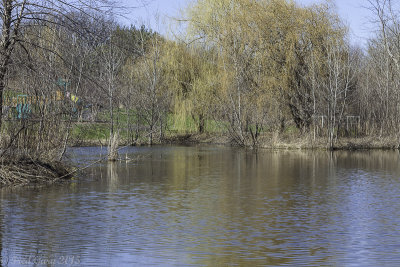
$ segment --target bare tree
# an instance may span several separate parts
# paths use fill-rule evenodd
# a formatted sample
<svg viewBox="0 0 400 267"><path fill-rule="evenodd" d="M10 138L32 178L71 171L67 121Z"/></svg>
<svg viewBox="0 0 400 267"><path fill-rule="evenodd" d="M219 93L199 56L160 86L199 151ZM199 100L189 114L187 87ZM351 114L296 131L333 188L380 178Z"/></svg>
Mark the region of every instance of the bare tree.
<svg viewBox="0 0 400 267"><path fill-rule="evenodd" d="M45 1L35 0L3 0L0 4L1 27L2 29L0 43L0 99L3 99L3 93L5 88L6 76L10 66L12 55L17 45L21 46L29 54L24 38L23 33L27 27L31 27L45 22L53 24L64 25L59 22L63 21L67 21L72 25L76 22L69 16L75 11L80 11L89 15L88 10L92 10L104 12L110 12L114 6L113 2L109 0L74 0L70 1L56 0L49 0ZM0 101L0 111L2 116L3 103ZM0 115L0 128L2 124L3 119Z"/></svg>
<svg viewBox="0 0 400 267"><path fill-rule="evenodd" d="M147 43L143 38L142 45L143 56L136 66L136 73L138 80L137 93L137 115L148 128L147 137L148 135L149 145L153 143L155 134L158 126L163 127L168 100L167 93L164 82L165 79L164 74L164 64L161 59L162 55L163 40L160 36L154 35Z"/></svg>
<svg viewBox="0 0 400 267"><path fill-rule="evenodd" d="M122 65L124 56L118 47L114 44L111 36L109 41L102 49L102 60L104 67L104 71L102 74L104 80L107 87L107 94L109 103L110 121L109 160L115 160L117 155L116 151L118 140L118 133L115 133L114 108L118 86L118 76L121 70Z"/></svg>
<svg viewBox="0 0 400 267"><path fill-rule="evenodd" d="M355 77L355 69L353 65L357 63L356 58L352 57L348 43L341 43L338 41L334 41L328 40L326 46L327 60L326 64L327 68L327 74L326 78L323 82L323 87L325 91L326 111L328 122L328 147L332 149L338 136L338 127L342 121L345 112L348 105L349 94Z"/></svg>

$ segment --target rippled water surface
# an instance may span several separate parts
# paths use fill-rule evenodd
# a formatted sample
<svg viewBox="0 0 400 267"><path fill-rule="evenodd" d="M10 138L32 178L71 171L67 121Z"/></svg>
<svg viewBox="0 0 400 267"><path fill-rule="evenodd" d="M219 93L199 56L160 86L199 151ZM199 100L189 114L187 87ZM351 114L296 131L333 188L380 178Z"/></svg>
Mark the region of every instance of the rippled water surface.
<svg viewBox="0 0 400 267"><path fill-rule="evenodd" d="M151 265L158 266L264 266L268 265L313 266L327 265L340 266L399 266L400 260L400 152L388 151L354 152L268 151L256 152L224 147L169 147L131 148L122 151L121 156L129 160L115 163L95 163L79 178L70 183L53 185L38 189L0 190L0 266L34 265L117 266ZM80 166L96 161L105 151L98 148L74 148L69 151L69 157Z"/></svg>

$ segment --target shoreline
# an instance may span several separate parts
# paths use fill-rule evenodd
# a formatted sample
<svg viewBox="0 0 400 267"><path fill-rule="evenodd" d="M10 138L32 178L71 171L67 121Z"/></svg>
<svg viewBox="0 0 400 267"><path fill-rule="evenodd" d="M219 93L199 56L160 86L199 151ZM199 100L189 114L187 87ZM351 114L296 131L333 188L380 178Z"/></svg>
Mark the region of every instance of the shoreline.
<svg viewBox="0 0 400 267"><path fill-rule="evenodd" d="M303 149L310 150L330 150L327 144L326 138L317 138L314 140L308 137L289 137L279 138L266 136L261 138L259 146L257 148L281 150L299 150ZM342 138L337 141L332 150L343 150L347 151L358 150L393 150L400 149L400 144L396 137L383 137L367 136L369 137L349 138ZM224 135L196 134L179 134L165 138L162 142L155 142L151 145L213 145L234 146L238 145L233 144L228 136ZM109 142L105 139L103 140L83 140L78 142L74 142L69 145L71 147L106 147ZM149 144L144 142L133 145L122 141L118 146L150 146Z"/></svg>

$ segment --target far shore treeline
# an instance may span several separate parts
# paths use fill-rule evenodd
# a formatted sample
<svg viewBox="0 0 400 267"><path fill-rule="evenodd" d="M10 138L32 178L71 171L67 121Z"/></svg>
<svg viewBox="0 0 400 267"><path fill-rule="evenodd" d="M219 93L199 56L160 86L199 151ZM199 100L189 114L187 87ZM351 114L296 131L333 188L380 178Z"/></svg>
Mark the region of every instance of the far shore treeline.
<svg viewBox="0 0 400 267"><path fill-rule="evenodd" d="M120 144L136 145L169 142L190 139L198 141L223 142L245 147L266 147L293 146L334 148L340 146L342 139L354 146L363 143L365 147L377 146L398 148L400 143L400 12L390 1L372 0L368 4L376 21L376 33L364 48L350 41L349 30L336 12L331 1L305 6L289 0L195 0L186 8L182 18L171 21L172 33L166 37L145 26L123 26L117 22L120 9L114 2L108 0L63 2L58 0L42 1L5 0L1 3L2 25L0 56L1 137L2 157L26 157L44 160L62 159L68 146L83 144L103 144L115 148Z"/></svg>

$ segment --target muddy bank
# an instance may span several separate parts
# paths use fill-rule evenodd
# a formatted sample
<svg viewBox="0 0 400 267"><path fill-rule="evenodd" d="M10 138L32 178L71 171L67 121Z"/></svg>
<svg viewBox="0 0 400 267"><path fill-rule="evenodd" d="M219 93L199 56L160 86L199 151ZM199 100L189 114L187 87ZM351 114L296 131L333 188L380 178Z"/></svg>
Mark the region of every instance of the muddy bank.
<svg viewBox="0 0 400 267"><path fill-rule="evenodd" d="M272 135L266 135L261 137L258 144L258 148L275 149L312 149L325 150L329 149L327 139L319 137L315 139L308 136L276 136ZM367 136L369 137L349 138L342 138L338 139L333 148L333 150L359 150L382 149L399 149L399 141L397 137L389 137ZM175 136L166 140L166 143L179 145L202 144L232 145L231 139L227 136L221 135L213 136L215 135L199 134L189 134L187 135Z"/></svg>
<svg viewBox="0 0 400 267"><path fill-rule="evenodd" d="M71 178L71 168L64 163L60 162L44 162L39 160L23 159L19 159L17 160L4 160L0 165L0 187L16 186L29 185L35 185L53 183L57 181L66 180Z"/></svg>

